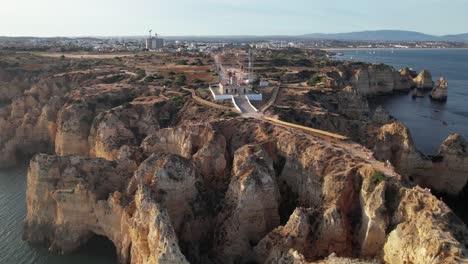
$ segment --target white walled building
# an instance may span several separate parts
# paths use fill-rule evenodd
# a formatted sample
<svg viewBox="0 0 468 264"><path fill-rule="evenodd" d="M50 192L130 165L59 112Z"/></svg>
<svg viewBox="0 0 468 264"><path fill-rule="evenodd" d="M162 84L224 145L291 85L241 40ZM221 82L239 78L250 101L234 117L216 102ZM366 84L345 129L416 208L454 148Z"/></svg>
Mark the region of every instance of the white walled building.
<svg viewBox="0 0 468 264"><path fill-rule="evenodd" d="M160 49L164 47L164 39L156 37L147 38L146 41L146 49L151 50L155 50Z"/></svg>

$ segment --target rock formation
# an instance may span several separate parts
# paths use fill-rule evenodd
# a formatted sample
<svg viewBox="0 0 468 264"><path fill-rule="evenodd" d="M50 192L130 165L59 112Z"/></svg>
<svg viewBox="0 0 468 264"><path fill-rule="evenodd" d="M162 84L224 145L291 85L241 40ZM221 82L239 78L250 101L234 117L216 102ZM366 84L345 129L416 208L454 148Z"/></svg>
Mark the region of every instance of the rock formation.
<svg viewBox="0 0 468 264"><path fill-rule="evenodd" d="M448 84L447 80L443 77L442 78L441 76L436 85L432 91L430 95L433 100L440 101L446 101L448 96Z"/></svg>
<svg viewBox="0 0 468 264"><path fill-rule="evenodd" d="M355 70L355 73L353 77L353 81L354 85L361 94L366 95L388 94L393 92L395 89L395 70L391 67L381 64L375 64L365 67L361 67Z"/></svg>
<svg viewBox="0 0 468 264"><path fill-rule="evenodd" d="M372 121L378 124L387 124L393 121L394 120L392 116L391 116L381 105L377 107L372 116Z"/></svg>
<svg viewBox="0 0 468 264"><path fill-rule="evenodd" d="M460 195L468 182L468 145L461 135L451 135L445 140L440 148L437 156L433 157L428 157L417 151L408 129L402 123L392 123L381 128L374 143L374 154L377 159L384 161L389 160L395 167L399 173L409 178L415 183L432 189L438 192L454 196Z"/></svg>
<svg viewBox="0 0 468 264"><path fill-rule="evenodd" d="M436 263L446 263L458 258L464 258L466 228L445 205L430 195L406 188L394 179L386 178L394 172L382 166L379 172L371 166L377 161L366 159L367 153L355 145L344 142L336 145L303 133L292 133L283 128L260 122L237 119L202 124L186 123L178 127L163 129L149 136L143 141L142 148L149 157L136 169L118 158L114 161L76 156L65 157L38 155L32 160L28 176L28 209L24 237L27 241L49 245L52 250L65 253L75 250L95 234L108 237L115 245L120 262L143 263L202 263L221 260L226 263L255 261L276 263L290 259L302 259L304 263L326 258L333 253L345 258L374 258L393 259L400 254L407 262L422 263L443 250ZM417 240L405 227L429 234L435 246L430 248L426 236ZM218 169L208 169L218 155L225 160ZM131 156L129 147L123 147L118 155ZM232 168L232 173L227 173L223 167ZM419 215L417 208L425 208ZM209 142L227 142L219 145ZM203 143L200 137L209 139Z"/></svg>
<svg viewBox="0 0 468 264"><path fill-rule="evenodd" d="M423 70L412 80L414 87L418 88L419 89L431 89L434 87L434 83L432 79L432 74L427 70Z"/></svg>

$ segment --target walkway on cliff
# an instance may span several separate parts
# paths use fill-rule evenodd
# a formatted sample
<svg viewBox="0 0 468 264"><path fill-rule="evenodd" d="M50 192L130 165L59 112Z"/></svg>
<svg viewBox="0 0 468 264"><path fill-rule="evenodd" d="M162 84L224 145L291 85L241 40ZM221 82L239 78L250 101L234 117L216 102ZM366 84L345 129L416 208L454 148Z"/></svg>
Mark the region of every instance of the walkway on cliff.
<svg viewBox="0 0 468 264"><path fill-rule="evenodd" d="M234 100L236 104L239 108L242 114L243 113L257 113L257 110L253 108L251 104L248 101L248 100L245 95L237 95L239 96L234 96Z"/></svg>

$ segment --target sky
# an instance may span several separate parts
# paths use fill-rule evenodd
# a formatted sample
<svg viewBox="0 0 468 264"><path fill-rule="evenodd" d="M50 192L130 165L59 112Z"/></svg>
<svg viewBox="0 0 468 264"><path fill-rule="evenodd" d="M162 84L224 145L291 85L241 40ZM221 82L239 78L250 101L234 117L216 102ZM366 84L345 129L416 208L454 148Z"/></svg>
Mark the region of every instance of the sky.
<svg viewBox="0 0 468 264"><path fill-rule="evenodd" d="M147 34L149 29L166 36L197 35L296 35L312 33L337 33L370 30L388 29L417 31L437 35L468 33L468 0L396 0L388 1L366 0L0 0L0 36L139 36Z"/></svg>

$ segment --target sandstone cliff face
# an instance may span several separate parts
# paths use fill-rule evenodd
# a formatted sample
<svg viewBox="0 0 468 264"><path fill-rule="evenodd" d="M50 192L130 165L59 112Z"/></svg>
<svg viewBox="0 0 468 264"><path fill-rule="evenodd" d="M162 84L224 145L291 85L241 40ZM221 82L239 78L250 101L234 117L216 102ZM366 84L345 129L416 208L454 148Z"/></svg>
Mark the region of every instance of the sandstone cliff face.
<svg viewBox="0 0 468 264"><path fill-rule="evenodd" d="M245 146L237 150L234 157L233 172L233 177L229 186L224 203L224 207L218 218L219 227L215 236L216 250L219 256L219 260L227 263L246 262L252 257L251 245L257 243L269 232L280 224L279 210L280 196L278 186L274 177L273 161L261 145L253 145L249 146Z"/></svg>
<svg viewBox="0 0 468 264"><path fill-rule="evenodd" d="M434 83L432 79L432 75L428 70L424 70L420 72L417 77L415 77L412 81L415 87L419 89L431 89L434 87Z"/></svg>
<svg viewBox="0 0 468 264"><path fill-rule="evenodd" d="M33 243L50 244L49 249L56 252L65 253L72 252L82 245L95 234L105 236L115 244L120 262L126 263L130 261L134 263L188 263L180 251L177 238L171 224L169 215L154 201L144 187L138 190L133 201L128 204L121 193L124 191L126 179L131 178L131 173L113 162L97 159L88 159L77 156L61 157L38 155L31 162L28 175L27 207L28 211L25 226L24 239Z"/></svg>
<svg viewBox="0 0 468 264"><path fill-rule="evenodd" d="M387 65L381 64L353 63L346 63L348 64L341 65L336 69L341 77L334 77L335 81L339 83L349 83L359 91L363 96L370 96L386 94L391 94L395 92L409 92L411 88L428 89L432 89L434 85L431 73L427 70L423 70L418 74L408 68L401 69L400 71L396 71L393 67Z"/></svg>
<svg viewBox="0 0 468 264"><path fill-rule="evenodd" d="M422 170L427 169L429 161L425 160L422 154L416 148L410 133L408 129L401 123L398 122L382 126L376 137L373 147L374 154L377 159L383 161L390 161L402 175L412 175L413 171Z"/></svg>
<svg viewBox="0 0 468 264"><path fill-rule="evenodd" d="M440 101L446 101L448 97L448 84L447 80L443 77L440 77L440 78L437 83L433 90L431 91L431 95L430 95L433 100Z"/></svg>
<svg viewBox="0 0 468 264"><path fill-rule="evenodd" d="M375 258L391 261L397 256L411 263L425 263L433 257L436 263L448 263L465 257L467 229L446 206L430 195L422 191L405 188L395 179L390 178L395 172L372 159L367 159L369 152L353 143L334 143L299 132L252 120L233 119L208 123L186 123L177 127L162 129L147 137L141 145L148 158L141 163L141 157L133 157L135 146L123 146L118 156L131 157L138 166L128 166L120 157L113 161L75 156L62 157L39 155L32 160L28 176L28 211L24 236L27 241L50 245L52 250L63 252L73 251L95 234L107 236L115 245L120 262L127 263L208 263L212 262L235 263L255 260L261 263L309 263L326 258L325 263L341 260L329 254L350 258ZM224 159L224 166L209 170L207 165L216 164L215 156ZM416 238L413 231L427 234Z"/></svg>
<svg viewBox="0 0 468 264"><path fill-rule="evenodd" d="M380 64L370 65L366 67L358 68L355 73L353 77L353 82L358 91L364 95L386 94L393 93L395 86L395 70L391 67L386 65Z"/></svg>
<svg viewBox="0 0 468 264"><path fill-rule="evenodd" d="M173 104L169 101L158 98L146 98L147 101L139 101L138 98L136 100L123 106L119 106L108 111L100 113L94 120L89 132L88 143L90 147L90 155L103 158L110 160L116 160L119 149L124 145L138 145L147 136L168 125L173 118L176 109Z"/></svg>
<svg viewBox="0 0 468 264"><path fill-rule="evenodd" d="M142 89L137 89L133 88L129 85L118 85L110 87L101 85L96 85L75 90L70 95L70 102L63 106L58 115L57 122L57 132L55 140L55 152L59 155L89 155L90 149L88 139L94 118L100 113L122 104L130 101L138 95L142 93Z"/></svg>
<svg viewBox="0 0 468 264"><path fill-rule="evenodd" d="M381 128L374 143L374 154L376 158L383 161L389 160L402 175L410 178L413 182L422 186L428 187L440 193L456 196L462 193L468 181L468 162L467 142L459 135L450 135L444 142L440 148L437 156L432 158L425 156L416 149L408 129L402 123L395 123L386 125Z"/></svg>
<svg viewBox="0 0 468 264"><path fill-rule="evenodd" d="M24 156L29 156L39 152L50 152L54 145L54 139L56 135L56 119L59 111L65 102L63 95L72 89L84 77L81 75L66 76L52 77L41 80L20 96L15 97L10 104L0 110L0 122L1 126L0 135L0 167L7 167L12 166L17 163L17 158Z"/></svg>
<svg viewBox="0 0 468 264"><path fill-rule="evenodd" d="M391 220L392 225L396 225L396 228L390 232L384 247L384 260L389 263L462 263L467 261L459 257L464 254L461 250L460 243L466 243L466 230L460 229L460 221L448 207L442 202L423 189L418 188L414 188L410 190L400 190L399 196L401 197L398 207ZM429 217L432 213L434 209L439 212L439 216L435 218ZM447 230L453 230L452 234L447 236Z"/></svg>

